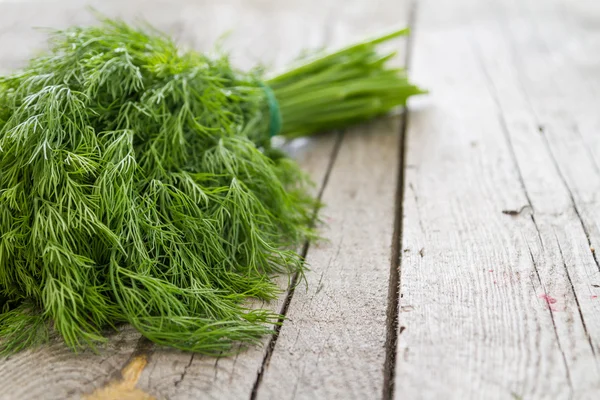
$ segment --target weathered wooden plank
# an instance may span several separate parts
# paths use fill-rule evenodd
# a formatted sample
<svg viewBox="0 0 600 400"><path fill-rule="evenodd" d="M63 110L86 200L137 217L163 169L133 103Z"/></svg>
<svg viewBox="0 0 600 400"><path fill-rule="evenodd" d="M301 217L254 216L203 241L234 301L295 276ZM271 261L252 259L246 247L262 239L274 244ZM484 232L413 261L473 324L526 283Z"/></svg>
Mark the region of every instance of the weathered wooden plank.
<svg viewBox="0 0 600 400"><path fill-rule="evenodd" d="M588 340L589 328L580 315L579 294L595 275L594 264L584 232L572 206L572 200L538 129L535 112L524 95L521 78L513 62L531 66L531 79L551 88L543 69L533 68L544 63L531 48L511 58L509 36L520 40L530 21L519 20L524 15L506 0L489 2L459 1L450 4L423 2L418 14L413 75L435 89L423 109L410 115L404 209L401 303L395 398L436 398L451 393L451 398L570 398L590 398L599 394L594 354ZM530 206L519 213L502 214L502 210L520 210L524 204ZM436 60L444 60L444 68L434 67ZM545 17L536 11L542 25ZM498 26L504 19L512 23ZM580 169L589 176L590 169Z"/></svg>
<svg viewBox="0 0 600 400"><path fill-rule="evenodd" d="M394 200L399 131L398 118L392 118L347 131L322 199L330 206L325 212L329 227L324 233L330 242L314 246L309 253L307 260L313 270L307 276L308 288L301 287L296 290L288 311L289 320L282 328L270 363L266 365L263 380L258 391L258 398L375 398L381 395L383 387L383 372L387 295L391 237L393 228Z"/></svg>
<svg viewBox="0 0 600 400"><path fill-rule="evenodd" d="M397 116L352 129L346 132L323 194L323 200L328 206L324 213L328 226L324 233L329 242L310 246L307 259L312 271L307 275L307 287L299 287L292 297L287 314L288 319L280 331L273 352L265 365L257 386L256 399L285 398L378 398L383 393L386 331L386 317L392 236L394 225L395 202L399 148L400 118ZM407 24L408 2L395 3L384 1L378 9L373 3L358 14L359 6L349 13L363 25L375 29L389 21L397 26ZM346 31L359 23L354 22L345 29L339 27L332 34L332 41L342 41L349 36ZM401 49L404 43L398 42L394 48Z"/></svg>
<svg viewBox="0 0 600 400"><path fill-rule="evenodd" d="M38 349L25 351L0 361L0 399L4 400L27 399L63 399L78 398L81 393L93 390L105 384L125 364L129 357L132 349L136 344L139 336L129 327L125 327L122 332L110 336L109 340L106 345L100 347L98 355L88 350L75 354L60 342L56 341L47 346Z"/></svg>
<svg viewBox="0 0 600 400"><path fill-rule="evenodd" d="M375 398L382 393L387 294L391 237L393 228L394 200L399 131L398 118L390 118L347 131L322 199L329 206L324 213L329 225L324 234L330 242L312 247L307 258L312 270L307 276L307 289L301 286L296 290L288 311L289 320L283 326L270 362L265 367L264 377L258 391L258 398Z"/></svg>
<svg viewBox="0 0 600 400"><path fill-rule="evenodd" d="M454 13L449 6L438 9L439 4L423 3L417 14L412 70L414 78L427 83L433 89L423 108L415 110L410 116L407 143L407 164L404 199L403 252L401 267L400 334L397 364L396 398L410 398L465 397L508 398L511 392L526 398L539 396L538 387L541 382L548 382L546 391L560 397L566 384L560 350L555 341L551 317L535 298L542 287L528 252L528 243L536 231L524 221L502 214L501 210L527 203L498 119L495 103L486 87L486 81L470 42L470 20L485 24L496 17L489 5L461 2ZM461 14L470 5L468 15ZM445 67L438 68L441 59Z"/></svg>
<svg viewBox="0 0 600 400"><path fill-rule="evenodd" d="M160 29L175 35L182 23L182 7L163 0L154 0L145 3L140 0L121 2L113 0L102 2L97 0L84 3L73 0L64 0L48 2L30 1L0 3L0 38L2 45L0 49L0 72L7 72L23 65L31 57L45 48L48 35L47 29L62 29L74 24L81 25L88 25L94 22L95 18L88 6L108 16L125 18L130 21L139 18L149 21Z"/></svg>
<svg viewBox="0 0 600 400"><path fill-rule="evenodd" d="M546 46L550 51L559 43L561 49L565 49L566 56L562 58L561 73L578 74L577 86L570 87L569 104L574 111L579 111L577 115L577 129L582 137L582 141L594 160L596 171L600 165L600 122L600 115L594 110L600 91L600 82L598 78L598 66L600 62L600 54L597 50L600 45L600 39L597 28L600 21L600 8L595 1L586 0L575 2L565 1L553 2L555 22L559 23L559 32L545 32ZM577 92L581 92L578 97L573 98ZM560 39L555 43L551 42ZM596 227L592 228L597 231Z"/></svg>
<svg viewBox="0 0 600 400"><path fill-rule="evenodd" d="M569 34L564 22L569 11L556 2L507 2L496 25L476 36L487 44L479 48L483 64L487 70L491 87L495 91L500 109L507 124L507 135L514 144L516 159L535 214L543 245L540 256L545 262L545 267L539 266L542 279L547 276L546 292L556 301L552 304L554 324L568 370L571 391L575 398L592 398L600 395L599 370L596 355L600 338L600 304L597 299L599 290L591 285L600 280L600 272L591 246L600 238L595 227L600 215L600 205L596 199L600 186L600 175L577 127L579 121L596 114L587 104L593 100L587 93L588 82L580 72L580 61L569 55L569 42L554 42L556 34L568 39ZM545 148L545 157L532 158L530 148ZM590 54L597 52L600 46L585 41ZM540 171L552 171L550 179L539 179ZM599 72L592 80L600 83ZM554 257L547 257L549 248ZM555 43L551 51L550 43Z"/></svg>

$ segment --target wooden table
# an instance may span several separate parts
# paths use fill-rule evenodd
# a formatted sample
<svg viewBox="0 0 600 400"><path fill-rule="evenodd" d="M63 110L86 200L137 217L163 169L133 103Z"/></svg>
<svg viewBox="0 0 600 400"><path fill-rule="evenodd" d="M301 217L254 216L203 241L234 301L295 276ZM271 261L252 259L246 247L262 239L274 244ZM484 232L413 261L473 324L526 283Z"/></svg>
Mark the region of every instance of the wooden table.
<svg viewBox="0 0 600 400"><path fill-rule="evenodd" d="M238 65L248 67L260 61L277 68L304 48L342 44L363 34L394 25L410 25L414 31L409 40L396 42L414 79L432 93L411 102L409 112L293 144L293 153L319 185L318 192L325 203L323 234L330 242L307 245L308 287L301 286L267 307L285 313L289 320L263 344L230 358L210 358L151 346L130 328L124 328L98 353L72 353L58 342L0 361L0 399L58 399L87 397L97 399L351 399L599 399L600 395L600 269L595 249L600 247L600 6L597 0L423 0L413 4L402 0L329 1L325 0L119 1L91 2L102 13L131 20L138 15L172 34L182 45L206 50L224 31L235 28L227 43ZM30 30L32 26L63 27L94 22L82 2L51 1L42 3L0 3L0 68L3 72L16 68L37 49L43 48L44 33Z"/></svg>

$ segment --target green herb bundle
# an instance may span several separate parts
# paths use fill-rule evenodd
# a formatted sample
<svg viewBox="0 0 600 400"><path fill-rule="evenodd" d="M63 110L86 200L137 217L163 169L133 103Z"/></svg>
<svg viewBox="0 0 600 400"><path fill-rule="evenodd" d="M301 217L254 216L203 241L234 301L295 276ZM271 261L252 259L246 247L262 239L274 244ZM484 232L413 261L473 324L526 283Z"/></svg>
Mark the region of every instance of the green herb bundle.
<svg viewBox="0 0 600 400"><path fill-rule="evenodd" d="M303 271L302 258L291 249L314 235L310 224L318 202L309 194L310 182L295 163L269 144L273 134L294 137L351 124L383 113L421 91L408 82L402 70L389 69L384 64L393 55L379 56L374 49L379 43L406 32L400 31L332 53L313 58L277 77L266 79L257 71L245 73L232 69L226 56L211 58L195 52L182 53L168 37L147 27L138 30L122 22L105 19L98 26L55 32L47 54L35 59L22 71L0 79L0 305L0 354L9 354L45 341L53 331L59 333L70 348L93 347L104 340L106 330L128 322L155 343L208 354L227 352L234 343L255 343L280 316L264 310L248 310L243 305L248 298L273 299L280 293L271 277Z"/></svg>

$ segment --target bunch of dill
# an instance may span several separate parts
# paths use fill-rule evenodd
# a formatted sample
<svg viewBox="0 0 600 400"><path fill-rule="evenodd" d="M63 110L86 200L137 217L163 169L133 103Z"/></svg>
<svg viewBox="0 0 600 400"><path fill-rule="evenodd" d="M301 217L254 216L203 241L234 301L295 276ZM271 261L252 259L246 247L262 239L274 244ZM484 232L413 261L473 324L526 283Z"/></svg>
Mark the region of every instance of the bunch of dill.
<svg viewBox="0 0 600 400"><path fill-rule="evenodd" d="M229 350L234 342L255 343L280 316L264 310L247 310L243 305L248 298L273 299L280 292L271 279L273 274L303 272L302 259L291 249L314 234L310 227L317 201L309 194L309 181L292 160L270 146L270 135L299 136L360 121L383 113L422 91L408 82L403 70L385 68L393 54L377 55L375 45L407 32L399 31L309 60L267 81L257 72L244 73L233 69L226 57L210 57L194 52L182 53L171 39L149 27L141 29L104 18L98 26L54 32L48 53L32 60L25 70L0 79L0 354L8 354L43 342L56 331L70 348L93 347L104 340L105 330L128 322L155 343L213 355Z"/></svg>
<svg viewBox="0 0 600 400"><path fill-rule="evenodd" d="M70 347L92 346L103 339L103 329L127 321L152 341L186 350L214 353L228 349L233 341L253 342L269 329L264 325L278 317L263 310L247 311L239 304L248 297L271 299L279 292L268 276L302 270L300 257L288 248L311 234L308 228L314 201L307 193L305 177L294 163L283 157L269 157L268 149L258 149L243 130L260 111L263 95L253 76L233 71L226 59L211 59L194 52L180 54L171 39L157 33L147 34L119 22L106 20L98 27L72 29L54 34L50 54L34 60L23 72L0 79L0 292L5 301L0 316L0 352L9 353L45 340L50 329L56 330Z"/></svg>

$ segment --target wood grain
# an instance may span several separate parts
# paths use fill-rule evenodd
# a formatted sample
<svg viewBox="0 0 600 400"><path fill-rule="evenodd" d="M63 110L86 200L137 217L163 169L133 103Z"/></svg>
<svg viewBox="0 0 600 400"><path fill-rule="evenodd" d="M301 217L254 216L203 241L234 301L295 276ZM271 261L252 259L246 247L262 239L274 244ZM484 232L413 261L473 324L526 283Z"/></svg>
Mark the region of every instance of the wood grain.
<svg viewBox="0 0 600 400"><path fill-rule="evenodd" d="M423 1L418 13L412 68L414 77L435 88L427 102L411 114L408 134L401 274L400 334L396 372L396 398L466 398L596 398L599 394L597 361L589 337L599 333L587 320L598 320L589 290L598 273L570 191L546 137L541 132L533 97L526 96L525 87L536 91L540 101L558 87L554 79L563 78L540 53L541 43L532 41L518 53L514 53L535 29L530 19L535 14L540 24L555 32L545 1L456 1L445 6ZM555 124L556 136L562 138L563 163L577 166L581 182L596 174L579 151L572 154L573 138ZM524 82L523 67L530 71L529 84ZM534 9L530 14L523 11L523 4ZM562 104L554 112L567 110ZM580 301L586 291L586 305ZM444 61L443 69L435 64Z"/></svg>
<svg viewBox="0 0 600 400"><path fill-rule="evenodd" d="M600 205L596 200L600 187L600 175L577 127L579 121L585 121L587 115L597 118L595 113L586 103L593 100L586 89L589 83L580 72L581 61L569 56L569 42L556 42L556 49L550 50L549 43L560 37L569 38L569 29L564 22L570 11L556 2L527 1L520 3L507 3L496 27L487 34L477 35L488 43L481 51L484 67L488 69L489 80L508 126L506 132L511 141L520 143L515 147L515 155L532 204L543 241L547 266L546 289L557 300L552 306L557 335L568 369L572 395L576 398L593 398L600 394L598 361L596 357L600 336L600 304L597 299L599 290L591 285L600 280L600 273L592 246L600 237L594 228L600 216ZM531 148L544 149L536 161L531 158ZM552 171L547 175L553 179L542 180L538 179L540 171ZM588 51L594 55L600 48L588 42ZM499 56L506 61L497 70ZM549 247L553 257L547 257ZM501 36L500 31L512 33ZM543 16L541 25L537 15ZM600 82L600 74L594 81Z"/></svg>
<svg viewBox="0 0 600 400"><path fill-rule="evenodd" d="M32 399L57 400L79 398L81 394L94 391L110 381L121 369L130 357L131 349L135 347L139 336L132 328L127 327L117 334L109 336L109 340L106 345L99 348L99 353L95 354L91 351L86 351L75 354L63 344L57 340L48 345L38 349L25 351L0 361L0 400L20 400Z"/></svg>

